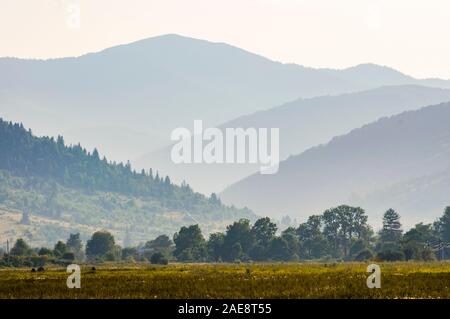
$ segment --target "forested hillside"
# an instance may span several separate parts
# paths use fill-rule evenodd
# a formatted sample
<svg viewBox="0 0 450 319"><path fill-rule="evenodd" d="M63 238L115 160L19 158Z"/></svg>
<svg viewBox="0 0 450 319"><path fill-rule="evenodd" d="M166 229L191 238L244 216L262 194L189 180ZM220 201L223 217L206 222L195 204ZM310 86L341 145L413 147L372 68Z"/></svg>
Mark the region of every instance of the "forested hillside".
<svg viewBox="0 0 450 319"><path fill-rule="evenodd" d="M211 230L218 230L228 222L238 217L254 218L253 213L246 209L242 210L224 206L214 194L209 198L194 192L189 185L184 183L180 186L173 184L168 177L161 177L150 170L138 172L134 171L129 164L115 163L108 162L106 158L100 159L97 150L89 152L79 145L71 146L65 145L63 138L36 137L22 125L0 120L0 205L5 210L19 211L32 216L30 221L37 220L41 217L66 223L64 228L61 224L45 224L52 229L44 232L38 230L41 226L31 223L34 228L29 232L40 240L45 242L66 236L68 231L79 231L83 233L83 225L95 228L103 228L117 232L118 238L136 237L130 241L143 239L168 231L173 231L186 223L198 223Z"/></svg>

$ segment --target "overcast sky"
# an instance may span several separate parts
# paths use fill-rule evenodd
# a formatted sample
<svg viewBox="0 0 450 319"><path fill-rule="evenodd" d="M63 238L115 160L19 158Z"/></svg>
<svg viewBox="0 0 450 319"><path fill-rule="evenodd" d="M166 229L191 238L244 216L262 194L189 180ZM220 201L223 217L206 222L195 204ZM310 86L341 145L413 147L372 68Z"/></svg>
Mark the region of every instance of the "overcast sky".
<svg viewBox="0 0 450 319"><path fill-rule="evenodd" d="M162 34L173 33L219 42L225 42L282 62L292 62L307 66L341 68L369 62L390 66L416 77L438 77L450 79L450 1L444 0L217 0L0 0L0 56L33 57L44 58L79 55L108 47ZM80 19L75 16L79 9Z"/></svg>

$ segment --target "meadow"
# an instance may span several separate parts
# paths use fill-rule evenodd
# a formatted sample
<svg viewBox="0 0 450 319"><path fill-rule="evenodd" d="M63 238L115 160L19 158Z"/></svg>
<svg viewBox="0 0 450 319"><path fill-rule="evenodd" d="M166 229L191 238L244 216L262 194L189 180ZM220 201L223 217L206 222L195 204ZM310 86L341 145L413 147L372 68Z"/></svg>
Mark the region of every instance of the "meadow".
<svg viewBox="0 0 450 319"><path fill-rule="evenodd" d="M87 265L81 267L81 289L68 289L66 285L67 274L65 268L51 268L43 272L32 272L28 269L0 269L0 298L148 298L152 299L165 298L249 298L253 299L264 298L450 298L450 263L442 262L424 263L407 262L403 263L380 263L381 271L381 289L367 289L366 280L368 276L366 263L344 263L316 264L311 263L291 264L174 264L167 266L135 265L129 264L114 264L99 266L94 270Z"/></svg>

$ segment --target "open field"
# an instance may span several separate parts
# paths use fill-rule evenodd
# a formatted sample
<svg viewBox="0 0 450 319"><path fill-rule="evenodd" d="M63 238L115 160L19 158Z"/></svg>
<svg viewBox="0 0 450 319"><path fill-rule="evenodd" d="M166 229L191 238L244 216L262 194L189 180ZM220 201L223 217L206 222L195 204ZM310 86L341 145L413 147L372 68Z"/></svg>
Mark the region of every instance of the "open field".
<svg viewBox="0 0 450 319"><path fill-rule="evenodd" d="M233 265L179 264L159 267L146 265L111 265L98 267L94 273L89 265L82 267L81 282L81 289L67 289L66 284L67 275L64 268L50 269L42 273L33 273L28 269L0 269L0 298L450 298L450 263L437 263L389 263L381 264L381 289L368 289L366 285L366 264L245 264Z"/></svg>

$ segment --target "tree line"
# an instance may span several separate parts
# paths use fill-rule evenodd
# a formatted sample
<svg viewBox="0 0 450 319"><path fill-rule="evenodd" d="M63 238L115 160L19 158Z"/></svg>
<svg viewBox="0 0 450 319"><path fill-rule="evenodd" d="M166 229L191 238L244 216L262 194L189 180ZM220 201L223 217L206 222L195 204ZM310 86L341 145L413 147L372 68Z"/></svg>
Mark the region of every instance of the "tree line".
<svg viewBox="0 0 450 319"><path fill-rule="evenodd" d="M18 239L10 251L3 253L0 264L4 266L38 266L46 263L97 262L111 261L148 262L156 264L166 264L171 261L186 262L255 262L277 261L290 262L305 260L318 260L357 261L375 260L384 261L417 260L429 261L437 259L445 259L447 255L447 246L450 242L450 207L447 207L442 217L432 224L419 223L407 231L403 232L399 214L391 208L384 213L382 230L375 234L367 221L367 215L362 208L343 205L326 211L322 214L310 216L307 221L296 227L290 227L280 232L276 224L268 217L258 219L253 225L246 219L241 219L228 226L225 232L212 233L207 240L198 225L184 226L170 238L166 235L162 235L141 245L123 248L116 244L114 236L106 231L95 232L84 247L79 234L71 234L66 242L58 241L53 248L32 248L22 239Z"/></svg>

